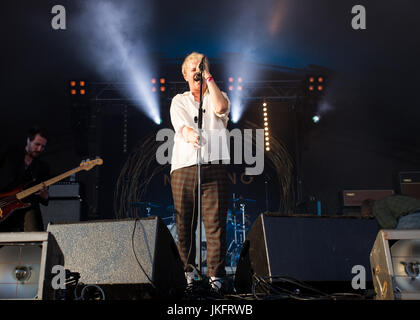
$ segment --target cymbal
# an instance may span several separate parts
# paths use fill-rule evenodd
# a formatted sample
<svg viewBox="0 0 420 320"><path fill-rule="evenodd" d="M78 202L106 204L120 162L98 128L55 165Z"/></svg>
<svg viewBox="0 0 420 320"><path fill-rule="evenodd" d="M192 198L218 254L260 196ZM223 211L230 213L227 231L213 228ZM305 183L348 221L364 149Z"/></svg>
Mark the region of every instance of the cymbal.
<svg viewBox="0 0 420 320"><path fill-rule="evenodd" d="M244 198L240 197L241 198L234 198L233 201L234 202L242 201L247 202L256 202L256 200L248 198Z"/></svg>
<svg viewBox="0 0 420 320"><path fill-rule="evenodd" d="M155 208L162 207L160 205L155 203L149 202L135 202L131 205L136 206L142 206L155 207Z"/></svg>

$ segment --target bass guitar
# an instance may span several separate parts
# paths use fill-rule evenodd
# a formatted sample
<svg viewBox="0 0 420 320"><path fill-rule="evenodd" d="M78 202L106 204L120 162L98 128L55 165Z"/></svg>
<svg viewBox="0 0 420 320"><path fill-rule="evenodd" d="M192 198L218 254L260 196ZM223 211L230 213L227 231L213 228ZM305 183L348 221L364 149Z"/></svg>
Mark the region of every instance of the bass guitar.
<svg viewBox="0 0 420 320"><path fill-rule="evenodd" d="M94 166L103 164L103 160L99 158L92 160L86 160L81 162L79 166L73 169L63 173L55 177L38 184L27 189L23 190L22 186L8 192L0 193L0 223L6 219L17 210L29 207L32 204L23 202L22 200L35 193L43 189L70 176L83 170L87 171L93 168Z"/></svg>

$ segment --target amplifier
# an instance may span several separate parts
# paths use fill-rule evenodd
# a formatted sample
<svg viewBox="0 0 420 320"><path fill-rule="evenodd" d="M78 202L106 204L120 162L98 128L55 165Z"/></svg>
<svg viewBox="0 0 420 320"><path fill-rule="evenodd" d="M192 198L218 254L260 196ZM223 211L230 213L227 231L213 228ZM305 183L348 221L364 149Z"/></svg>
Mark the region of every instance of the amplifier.
<svg viewBox="0 0 420 320"><path fill-rule="evenodd" d="M49 197L52 198L79 198L80 194L80 187L79 183L73 182L59 182L55 184L54 184L49 187Z"/></svg>
<svg viewBox="0 0 420 320"><path fill-rule="evenodd" d="M400 172L399 175L400 186L401 194L415 198L416 198L420 199L420 171L413 171L411 172Z"/></svg>
<svg viewBox="0 0 420 320"><path fill-rule="evenodd" d="M46 230L49 223L63 223L78 222L82 220L82 203L81 199L71 198L57 198L55 199L50 199L48 206L41 205L40 208L43 220L44 230Z"/></svg>
<svg viewBox="0 0 420 320"><path fill-rule="evenodd" d="M367 199L379 200L394 194L394 190L343 190L343 206L346 207L354 207L361 206L363 201Z"/></svg>

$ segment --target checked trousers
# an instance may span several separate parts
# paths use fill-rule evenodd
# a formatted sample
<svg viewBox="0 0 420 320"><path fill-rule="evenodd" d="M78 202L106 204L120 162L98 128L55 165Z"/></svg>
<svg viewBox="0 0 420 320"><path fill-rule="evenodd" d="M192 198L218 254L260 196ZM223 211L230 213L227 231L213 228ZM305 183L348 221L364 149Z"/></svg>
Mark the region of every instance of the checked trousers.
<svg viewBox="0 0 420 320"><path fill-rule="evenodd" d="M226 242L226 221L228 206L228 179L226 165L222 164L206 164L201 166L201 190L202 194L201 207L201 215L204 226L207 243L207 250L206 255L208 276L214 276L221 277L225 276ZM197 166L193 166L182 168L175 170L171 173L171 184L177 228L178 238L178 248L180 255L185 267L185 271L189 272L193 270L189 265L194 265L196 253L196 236L197 217L198 213L197 209Z"/></svg>

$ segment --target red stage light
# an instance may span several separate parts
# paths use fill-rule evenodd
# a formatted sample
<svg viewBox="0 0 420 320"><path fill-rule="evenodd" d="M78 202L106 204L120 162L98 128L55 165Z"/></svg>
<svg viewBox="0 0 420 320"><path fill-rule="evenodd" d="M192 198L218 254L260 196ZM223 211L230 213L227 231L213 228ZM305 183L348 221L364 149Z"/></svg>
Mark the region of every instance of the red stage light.
<svg viewBox="0 0 420 320"><path fill-rule="evenodd" d="M70 86L74 87L76 85L76 81L70 81Z"/></svg>

